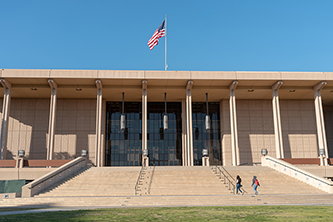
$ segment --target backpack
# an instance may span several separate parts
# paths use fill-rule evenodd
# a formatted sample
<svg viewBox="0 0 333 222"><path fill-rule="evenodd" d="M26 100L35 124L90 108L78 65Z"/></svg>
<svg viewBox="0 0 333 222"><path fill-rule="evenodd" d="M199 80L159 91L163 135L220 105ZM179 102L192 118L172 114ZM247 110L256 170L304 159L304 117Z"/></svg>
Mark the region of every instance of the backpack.
<svg viewBox="0 0 333 222"><path fill-rule="evenodd" d="M255 181L255 185L259 185L259 182L256 178Z"/></svg>

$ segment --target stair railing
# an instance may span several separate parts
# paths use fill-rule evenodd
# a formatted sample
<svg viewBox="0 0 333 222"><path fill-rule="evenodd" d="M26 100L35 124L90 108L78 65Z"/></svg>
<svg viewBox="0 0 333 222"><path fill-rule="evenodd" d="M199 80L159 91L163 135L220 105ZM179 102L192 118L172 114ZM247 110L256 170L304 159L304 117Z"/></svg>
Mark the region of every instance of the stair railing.
<svg viewBox="0 0 333 222"><path fill-rule="evenodd" d="M155 169L155 165L153 162L153 169L152 174L150 180L148 191L148 194L150 194L150 191L153 178Z"/></svg>
<svg viewBox="0 0 333 222"><path fill-rule="evenodd" d="M135 187L135 196L137 193L137 191L141 191L138 189L139 187L140 184L141 186L140 181L142 178L143 170L144 172L145 168L146 167L142 166L137 180Z"/></svg>
<svg viewBox="0 0 333 222"><path fill-rule="evenodd" d="M232 190L232 194L233 192L235 195L236 189L236 185L234 180L230 173L222 166L221 165L222 171L220 168L216 163L214 167L212 167L212 170L216 173L214 174L219 174L219 179L221 179L223 180L223 184L228 184L228 190ZM242 192L246 193L247 192L243 189L245 188L239 188L243 191ZM222 176L223 174L223 178Z"/></svg>
<svg viewBox="0 0 333 222"><path fill-rule="evenodd" d="M226 173L230 178L233 178L229 172L222 166L221 167ZM240 189L244 192L247 193L244 189L244 188L241 187Z"/></svg>
<svg viewBox="0 0 333 222"><path fill-rule="evenodd" d="M228 190L232 190L232 193L235 193L235 185L233 180L232 177L230 179L227 174L226 174L216 165L214 168L215 174L219 174L219 179L222 179L223 180L223 184L227 184L228 186Z"/></svg>

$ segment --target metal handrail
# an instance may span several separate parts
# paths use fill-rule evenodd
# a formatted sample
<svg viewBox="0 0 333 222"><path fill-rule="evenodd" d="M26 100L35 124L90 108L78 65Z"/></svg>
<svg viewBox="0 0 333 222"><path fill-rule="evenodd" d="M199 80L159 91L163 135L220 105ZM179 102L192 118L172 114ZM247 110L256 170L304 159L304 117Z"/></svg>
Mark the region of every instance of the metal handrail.
<svg viewBox="0 0 333 222"><path fill-rule="evenodd" d="M235 186L236 188L235 181L234 182L233 178L229 172L222 166L221 167L223 170L223 171L222 171L217 164L216 162L215 167L215 171L217 175L217 170L218 168L220 172L220 179L222 179L222 175L221 174L223 174L224 178L224 179L227 179L229 183L228 184L229 187L228 188L230 191L230 183L233 187L233 193L235 193ZM240 189L245 193L247 193L244 188L241 187ZM223 179L223 183L226 184L225 180L224 180ZM225 171L225 173L223 172L224 171ZM230 176L230 180L229 178Z"/></svg>
<svg viewBox="0 0 333 222"><path fill-rule="evenodd" d="M222 166L221 166L224 171L232 178L233 178L229 172ZM241 187L240 189L244 192L247 193L244 188Z"/></svg>
<svg viewBox="0 0 333 222"><path fill-rule="evenodd" d="M153 169L150 181L148 190L148 194L150 194L150 191L153 178L155 169L155 165L153 162Z"/></svg>
<svg viewBox="0 0 333 222"><path fill-rule="evenodd" d="M138 188L139 182L142 174L142 170L143 171L145 167L143 166L142 165L137 181L135 187L135 195L136 193Z"/></svg>
<svg viewBox="0 0 333 222"><path fill-rule="evenodd" d="M230 188L231 184L232 186L233 193L235 193L235 185L233 180L231 178L231 181L225 173L224 175L224 173L216 164L215 169L215 173L217 173L217 169L219 170L220 174L220 179L222 179L222 173L224 177L223 182L225 184L226 184L226 180L225 179L229 180L228 181L228 189L231 190L231 186Z"/></svg>
<svg viewBox="0 0 333 222"><path fill-rule="evenodd" d="M232 178L233 178L231 174L222 166L220 167Z"/></svg>

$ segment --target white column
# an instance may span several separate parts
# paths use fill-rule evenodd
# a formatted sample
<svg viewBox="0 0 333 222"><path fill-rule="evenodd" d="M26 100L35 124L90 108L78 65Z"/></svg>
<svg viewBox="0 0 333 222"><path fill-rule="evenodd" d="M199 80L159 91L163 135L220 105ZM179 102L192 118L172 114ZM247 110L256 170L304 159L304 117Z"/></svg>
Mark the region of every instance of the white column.
<svg viewBox="0 0 333 222"><path fill-rule="evenodd" d="M324 121L323 112L321 95L321 91L327 83L326 81L323 81L314 86L314 93L315 111L316 119L317 131L318 145L318 149L324 149L325 153L324 155L327 159L328 155L328 152L326 138L325 126Z"/></svg>
<svg viewBox="0 0 333 222"><path fill-rule="evenodd" d="M222 164L220 165L225 166L226 166L226 161L227 155L225 153L227 152L224 152L225 148L223 144L224 144L224 137L223 139L224 132L224 128L223 123L224 119L223 114L223 100L221 100L219 104L220 110L220 136L221 140L220 138L221 143L220 146L221 156Z"/></svg>
<svg viewBox="0 0 333 222"><path fill-rule="evenodd" d="M281 81L277 81L272 87L272 95L273 115L274 129L275 137L276 157L277 158L284 158L283 142L282 135L281 122L280 113L279 100L278 91L282 85L284 83Z"/></svg>
<svg viewBox="0 0 333 222"><path fill-rule="evenodd" d="M2 117L1 133L0 142L0 160L6 159L7 144L8 126L9 114L10 110L11 92L11 83L4 79L0 79L0 82L1 84L4 88L4 96L3 100Z"/></svg>
<svg viewBox="0 0 333 222"><path fill-rule="evenodd" d="M48 82L51 88L50 110L49 117L48 137L47 155L47 159L50 160L54 159L53 158L54 146L55 123L56 113L57 92L57 84L53 79L49 79Z"/></svg>
<svg viewBox="0 0 333 222"><path fill-rule="evenodd" d="M237 120L236 111L236 107L235 90L238 84L238 81L234 81L230 84L229 88L230 98L229 97L230 115L231 137L232 155L232 165L235 166L239 165L240 163L239 151L238 142Z"/></svg>
<svg viewBox="0 0 333 222"><path fill-rule="evenodd" d="M142 150L146 150L147 148L147 80L143 80L142 83ZM142 161L144 159L143 155L142 157Z"/></svg>
<svg viewBox="0 0 333 222"><path fill-rule="evenodd" d="M192 123L192 100L191 91L193 83L191 80L187 82L186 91L186 136L187 142L186 140L187 154L187 166L192 166L194 165L193 154L193 148Z"/></svg>
<svg viewBox="0 0 333 222"><path fill-rule="evenodd" d="M105 113L106 107L106 100L104 99L102 99L102 112L101 129L101 161L101 166L104 167L105 167L105 137L106 119L106 111Z"/></svg>
<svg viewBox="0 0 333 222"><path fill-rule="evenodd" d="M186 123L186 104L185 99L182 99L182 131L182 164L183 166L187 166L188 164L187 160L187 156L186 139L186 128L187 130Z"/></svg>
<svg viewBox="0 0 333 222"><path fill-rule="evenodd" d="M95 82L97 89L97 98L96 117L96 138L95 157L95 163L97 167L101 167L101 144L101 134L102 128L101 130L102 124L102 85L101 80L96 80Z"/></svg>

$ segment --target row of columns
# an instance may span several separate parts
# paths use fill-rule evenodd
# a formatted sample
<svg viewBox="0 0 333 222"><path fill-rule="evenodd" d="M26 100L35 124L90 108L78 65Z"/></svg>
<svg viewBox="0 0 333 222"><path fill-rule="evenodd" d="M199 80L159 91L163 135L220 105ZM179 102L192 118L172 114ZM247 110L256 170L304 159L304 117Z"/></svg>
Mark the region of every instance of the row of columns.
<svg viewBox="0 0 333 222"><path fill-rule="evenodd" d="M328 157L328 153L325 128L321 95L321 91L328 82L322 81L313 87L314 91L315 112L317 129L318 147L318 151L322 150L324 151L323 156ZM280 112L279 100L278 91L282 85L284 81L277 81L272 87L272 95L273 117L275 138L276 156L278 158L284 158L283 139L282 134ZM234 80L229 87L229 91L230 113L231 137L232 159L232 165L236 166L240 164L239 153L238 141L237 126L236 103L235 96L235 90L237 86L238 82ZM327 161L325 161L321 164L327 164Z"/></svg>
<svg viewBox="0 0 333 222"><path fill-rule="evenodd" d="M183 166L194 166L193 153L192 113L192 97L191 93L193 81L189 80L186 85L186 98L182 102L182 118L183 122L182 137L182 142ZM240 159L238 143L237 117L236 106L236 98L235 91L239 81L233 81L229 87L230 124L231 128L232 165L236 166L240 164ZM278 91L284 82L278 80L272 87L272 94L273 116L275 137L276 155L277 158L284 158L279 101ZM324 150L326 158L328 154L326 139L321 96L321 91L327 83L323 81L314 86L315 109L317 128L318 148ZM5 159L8 128L8 122L10 106L11 84L4 79L0 79L0 82L5 89L3 102L1 131L0 142L0 159ZM102 84L100 79L95 81L97 89L96 122L96 134L95 157L95 162L96 166L102 166L102 143L101 139L102 127ZM56 109L57 93L57 84L53 79L49 79L48 82L51 88L50 110L49 121L47 149L47 159L53 159ZM147 150L147 80L142 80L142 150Z"/></svg>
<svg viewBox="0 0 333 222"><path fill-rule="evenodd" d="M8 131L8 123L10 106L11 94L11 85L8 81L4 79L0 79L0 82L5 89L3 102L2 113L1 133L0 138L0 158L1 160L6 158L7 137ZM56 114L57 92L57 83L53 79L49 79L48 82L51 89L50 107L49 118L48 134L47 141L47 160L53 160L54 148L55 129L56 121ZM97 94L96 120L96 135L95 158L95 163L98 167L102 166L102 158L101 153L102 147L102 139L101 135L102 129L102 85L101 80L96 80Z"/></svg>

